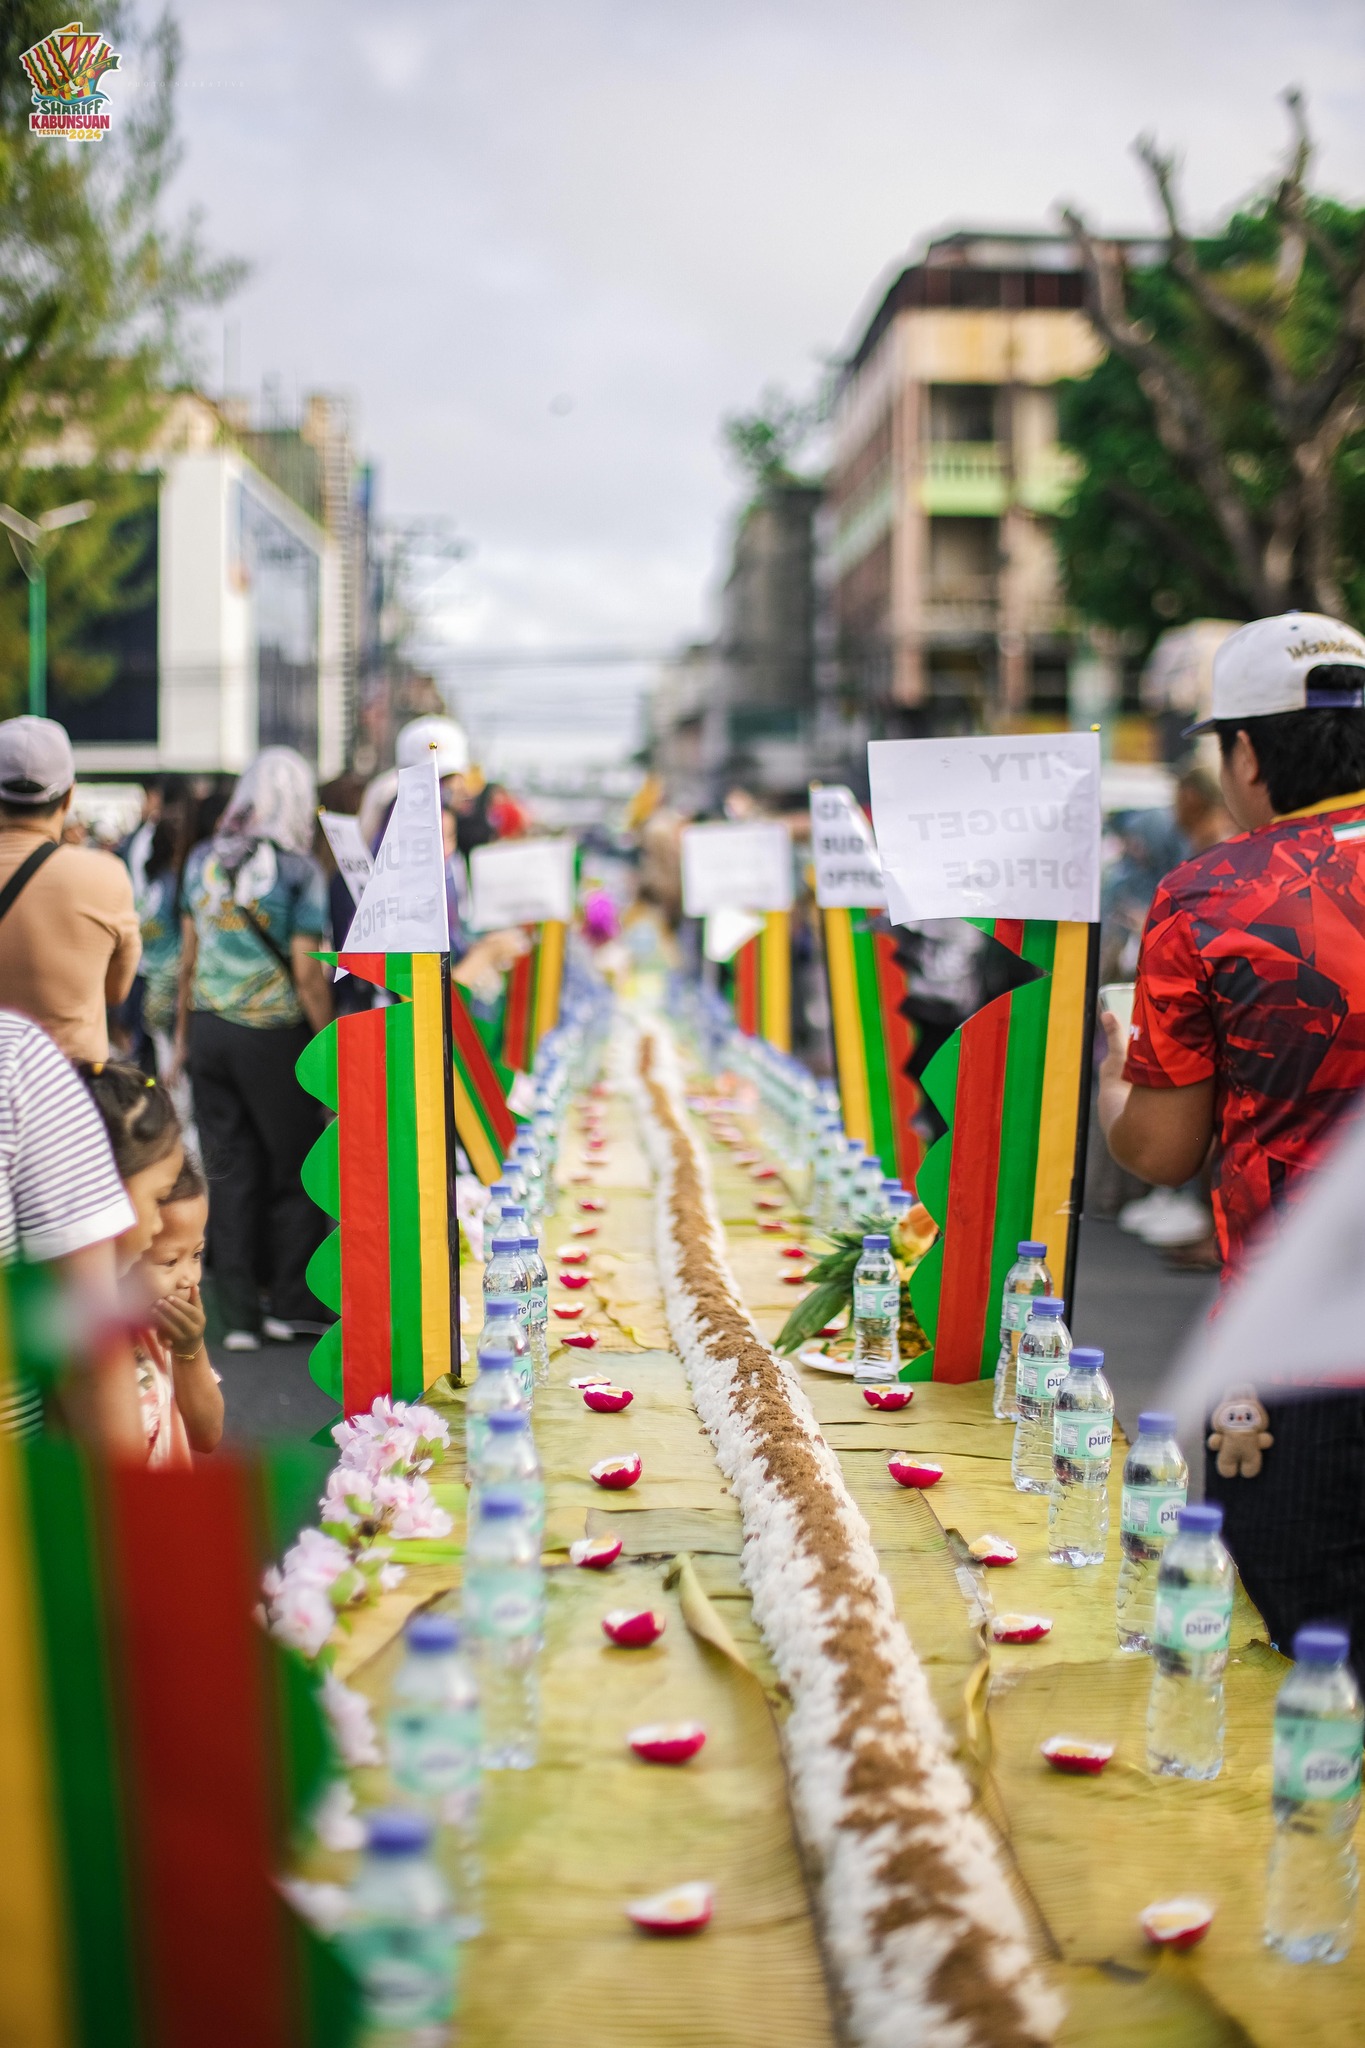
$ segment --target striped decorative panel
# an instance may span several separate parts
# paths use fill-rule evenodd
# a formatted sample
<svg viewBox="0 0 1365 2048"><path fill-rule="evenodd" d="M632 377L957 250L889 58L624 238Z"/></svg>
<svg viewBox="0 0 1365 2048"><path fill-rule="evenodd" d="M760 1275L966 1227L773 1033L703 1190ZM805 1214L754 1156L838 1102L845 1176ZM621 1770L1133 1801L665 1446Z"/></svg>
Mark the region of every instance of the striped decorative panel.
<svg viewBox="0 0 1365 2048"><path fill-rule="evenodd" d="M829 908L822 912L841 1110L847 1135L862 1141L881 1161L886 1172L913 1188L923 1150L912 1120L920 1104L920 1089L908 1070L914 1047L914 1028L904 1012L907 991L904 972L897 959L895 933L870 928L876 912Z"/></svg>
<svg viewBox="0 0 1365 2048"><path fill-rule="evenodd" d="M763 1037L778 1050L789 1054L792 1042L790 913L783 911L763 913L763 930L736 951L733 961L733 996L737 1025L746 1035Z"/></svg>
<svg viewBox="0 0 1365 2048"><path fill-rule="evenodd" d="M925 1158L917 1175L917 1193L941 1228L941 1237L913 1275L910 1298L933 1349L906 1368L903 1376L960 1382L993 1376L998 1346L998 1310L1004 1279L1021 1239L1037 1238L1049 1246L1049 1263L1059 1285L1067 1264L1072 1227L1071 1200L1083 1071L1089 925L1001 920L972 922L1042 971L1040 978L996 999L967 1021L932 1059L922 1079L949 1128Z"/></svg>
<svg viewBox="0 0 1365 2048"><path fill-rule="evenodd" d="M501 1055L504 1064L513 1071L530 1072L541 1037L558 1023L567 931L563 922L547 921L534 928L530 950L516 962L506 978Z"/></svg>

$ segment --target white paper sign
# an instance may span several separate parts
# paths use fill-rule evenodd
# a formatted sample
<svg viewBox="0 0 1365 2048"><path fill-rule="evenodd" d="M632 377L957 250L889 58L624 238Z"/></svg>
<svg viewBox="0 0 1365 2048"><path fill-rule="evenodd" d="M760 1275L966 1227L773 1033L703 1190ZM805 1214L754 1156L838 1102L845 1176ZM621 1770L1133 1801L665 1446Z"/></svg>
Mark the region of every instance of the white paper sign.
<svg viewBox="0 0 1365 2048"><path fill-rule="evenodd" d="M349 889L354 903L359 904L366 884L374 868L374 860L360 830L358 819L354 816L321 810L319 820L338 869Z"/></svg>
<svg viewBox="0 0 1365 2048"><path fill-rule="evenodd" d="M888 910L893 923L956 916L1097 921L1100 890L1100 767L1098 734L1069 733L871 742L868 751L874 827L885 873Z"/></svg>
<svg viewBox="0 0 1365 2048"><path fill-rule="evenodd" d="M471 928L484 931L547 921L571 922L573 913L573 859L575 842L567 837L508 840L474 848L470 857Z"/></svg>
<svg viewBox="0 0 1365 2048"><path fill-rule="evenodd" d="M760 934L764 928L762 917L745 910L722 909L707 915L703 925L703 955L708 960L719 963L729 962L744 944Z"/></svg>
<svg viewBox="0 0 1365 2048"><path fill-rule="evenodd" d="M817 903L820 908L850 908L881 907L886 900L881 860L872 828L850 789L833 785L810 788L811 839Z"/></svg>
<svg viewBox="0 0 1365 2048"><path fill-rule="evenodd" d="M449 952L449 938L439 784L434 757L399 773L394 807L342 951L365 953Z"/></svg>
<svg viewBox="0 0 1365 2048"><path fill-rule="evenodd" d="M680 837L684 915L703 918L718 910L777 911L790 909L793 899L792 852L790 835L781 823L762 821L747 823L720 822L685 826Z"/></svg>

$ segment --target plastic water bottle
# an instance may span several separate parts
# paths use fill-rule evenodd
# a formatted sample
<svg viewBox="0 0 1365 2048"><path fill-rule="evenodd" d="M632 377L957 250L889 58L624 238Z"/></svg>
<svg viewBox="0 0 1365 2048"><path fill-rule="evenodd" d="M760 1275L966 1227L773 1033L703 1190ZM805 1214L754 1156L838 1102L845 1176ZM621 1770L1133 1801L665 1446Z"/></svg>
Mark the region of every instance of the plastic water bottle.
<svg viewBox="0 0 1365 2048"><path fill-rule="evenodd" d="M1152 1645L1157 1575L1161 1556L1178 1523L1179 1511L1185 1504L1189 1470L1175 1437L1175 1416L1156 1410L1138 1415L1138 1434L1124 1463L1121 1514L1121 1557L1116 1606L1118 1640L1122 1650L1149 1651Z"/></svg>
<svg viewBox="0 0 1365 2048"><path fill-rule="evenodd" d="M493 1413L506 1412L529 1413L529 1405L519 1358L508 1342L484 1344L481 1336L477 1374L466 1398L466 1467L476 1467L485 1455L489 1421Z"/></svg>
<svg viewBox="0 0 1365 2048"><path fill-rule="evenodd" d="M447 1884L430 1856L432 1826L426 1816L407 1809L379 1811L369 1817L365 1854L350 1895L340 1943L362 1986L367 2048L435 2048L446 2041L455 2010L459 1951L455 1918Z"/></svg>
<svg viewBox="0 0 1365 2048"><path fill-rule="evenodd" d="M520 1256L520 1230L500 1227L492 1241L492 1255L485 1265L483 1279L485 1316L495 1304L510 1305L520 1320L527 1345L522 1364L528 1401L531 1395L534 1368L530 1357L528 1323L530 1279Z"/></svg>
<svg viewBox="0 0 1365 2048"><path fill-rule="evenodd" d="M860 1217L870 1216L879 1219L886 1213L882 1196L883 1174L880 1159L870 1153L859 1161L856 1178L854 1195L856 1215Z"/></svg>
<svg viewBox="0 0 1365 2048"><path fill-rule="evenodd" d="M855 1267L853 1283L854 1378L857 1383L874 1383L896 1378L899 1366L900 1279L886 1233L873 1233L863 1236L863 1251Z"/></svg>
<svg viewBox="0 0 1365 2048"><path fill-rule="evenodd" d="M520 1502L538 1544L543 1535L546 1513L546 1489L528 1415L524 1411L502 1410L489 1414L478 1457L468 1463L470 1518L476 1517L483 1494L491 1488L514 1495Z"/></svg>
<svg viewBox="0 0 1365 2048"><path fill-rule="evenodd" d="M489 1189L487 1202L483 1214L483 1231L485 1247L490 1246L492 1238L500 1224L504 1206L515 1200L509 1181L501 1177Z"/></svg>
<svg viewBox="0 0 1365 2048"><path fill-rule="evenodd" d="M1012 1453L1012 1477L1016 1490L1050 1494L1052 1482L1052 1411L1055 1395L1068 1371L1071 1337L1062 1318L1064 1304L1057 1297L1033 1296L1018 1350L1016 1389L1018 1411Z"/></svg>
<svg viewBox="0 0 1365 2048"><path fill-rule="evenodd" d="M549 1379L548 1301L548 1272L535 1235L523 1234L520 1239L520 1254L528 1275L527 1328L534 1383L545 1384Z"/></svg>
<svg viewBox="0 0 1365 2048"><path fill-rule="evenodd" d="M857 1217L858 1170L866 1148L862 1141L846 1137L839 1161L839 1175L836 1193L836 1210L832 1227L850 1227Z"/></svg>
<svg viewBox="0 0 1365 2048"><path fill-rule="evenodd" d="M389 1770L396 1788L447 1833L438 1838L442 1864L453 1877L456 1932L463 1941L482 1931L480 1838L481 1734L478 1690L472 1662L462 1651L460 1627L452 1615L418 1613L405 1626L403 1659L395 1676L386 1727Z"/></svg>
<svg viewBox="0 0 1365 2048"><path fill-rule="evenodd" d="M1360 1692L1349 1661L1349 1635L1341 1628L1317 1624L1298 1629L1293 1641L1295 1665L1285 1678L1276 1701L1273 1760L1273 1810L1276 1829L1268 1866L1265 1941L1290 1962L1337 1962L1351 1949L1358 1880L1353 1837L1360 1810L1363 1713Z"/></svg>
<svg viewBox="0 0 1365 2048"><path fill-rule="evenodd" d="M528 1332L526 1326L526 1303L503 1299L485 1303L485 1322L478 1339L477 1347L480 1358L486 1350L512 1350L517 1363L516 1368L522 1382L526 1406L530 1407L533 1369Z"/></svg>
<svg viewBox="0 0 1365 2048"><path fill-rule="evenodd" d="M1057 1391L1053 1411L1052 1487L1049 1502L1049 1556L1052 1563L1081 1567L1104 1562L1109 1524L1108 1482L1111 1468L1114 1397L1102 1370L1104 1353L1096 1349L1077 1347L1070 1352L1069 1371Z"/></svg>
<svg viewBox="0 0 1365 2048"><path fill-rule="evenodd" d="M812 1224L821 1231L828 1231L836 1224L840 1165L842 1154L842 1131L838 1115L826 1112L818 1120L816 1144L812 1172L812 1188L809 1213Z"/></svg>
<svg viewBox="0 0 1365 2048"><path fill-rule="evenodd" d="M1221 1769L1224 1737L1224 1671L1227 1663L1234 1584L1234 1565L1220 1537L1223 1510L1215 1504L1187 1505L1179 1511L1177 1533L1168 1542L1159 1565L1153 1647L1154 1669L1147 1716L1148 1769L1153 1773L1202 1780L1215 1778Z"/></svg>
<svg viewBox="0 0 1365 2048"><path fill-rule="evenodd" d="M485 1769L529 1769L536 1761L539 1702L537 1660L544 1619L544 1585L538 1544L516 1494L489 1487L483 1494L468 1536L462 1598L464 1621L477 1643L477 1664L483 1728L483 1764Z"/></svg>
<svg viewBox="0 0 1365 2048"><path fill-rule="evenodd" d="M1018 1243L1016 1260L1007 1273L1003 1288L1000 1325L1000 1348L996 1365L993 1390L993 1412L998 1419L1016 1420L1018 1414L1015 1386L1017 1353L1032 1297L1052 1294L1053 1281L1046 1264L1047 1245L1032 1241Z"/></svg>
<svg viewBox="0 0 1365 2048"><path fill-rule="evenodd" d="M513 1154L518 1163L524 1184L524 1197L529 1219L534 1222L544 1210L545 1178L535 1137L529 1130L523 1129L514 1142Z"/></svg>

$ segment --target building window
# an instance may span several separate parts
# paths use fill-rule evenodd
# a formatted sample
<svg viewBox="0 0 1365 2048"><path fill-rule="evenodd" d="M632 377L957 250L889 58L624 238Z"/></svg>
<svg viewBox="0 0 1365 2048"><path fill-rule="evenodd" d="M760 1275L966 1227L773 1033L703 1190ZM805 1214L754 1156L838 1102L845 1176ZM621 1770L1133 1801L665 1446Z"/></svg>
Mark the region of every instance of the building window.
<svg viewBox="0 0 1365 2048"><path fill-rule="evenodd" d="M929 519L929 595L936 599L948 601L995 601L999 560L999 521L992 518L946 517Z"/></svg>
<svg viewBox="0 0 1365 2048"><path fill-rule="evenodd" d="M319 560L314 551L300 539L244 484L236 485L235 568L251 597L251 632L257 683L258 745L290 745L314 765L317 759L319 659Z"/></svg>
<svg viewBox="0 0 1365 2048"><path fill-rule="evenodd" d="M990 443L997 439L997 387L983 384L943 385L929 387L929 438L934 443Z"/></svg>

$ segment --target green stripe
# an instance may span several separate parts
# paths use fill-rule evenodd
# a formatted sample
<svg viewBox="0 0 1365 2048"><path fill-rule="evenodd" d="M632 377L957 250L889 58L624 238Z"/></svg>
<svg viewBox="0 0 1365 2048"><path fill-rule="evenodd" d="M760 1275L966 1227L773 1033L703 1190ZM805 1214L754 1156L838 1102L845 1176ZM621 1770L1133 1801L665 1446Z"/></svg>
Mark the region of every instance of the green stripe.
<svg viewBox="0 0 1365 2048"><path fill-rule="evenodd" d="M420 1399L424 1386L422 1346L420 1208L418 1191L414 1027L414 1008L406 1002L386 1012L386 1072L388 1119L388 1182L392 1348L391 1359L391 1391L394 1398ZM410 981L410 958L406 958Z"/></svg>
<svg viewBox="0 0 1365 2048"><path fill-rule="evenodd" d="M351 2048L360 2040L361 2002L358 1984L333 1944L325 1942L300 1921L292 1920L296 1980L300 1991L301 2018L300 2048Z"/></svg>
<svg viewBox="0 0 1365 2048"><path fill-rule="evenodd" d="M329 1439L324 1448L309 1442L275 1442L269 1446L260 1459L260 1502L264 1523L263 1544L266 1560L276 1560L295 1540L300 1530L315 1521L321 1496L338 1453Z"/></svg>
<svg viewBox="0 0 1365 2048"><path fill-rule="evenodd" d="M385 985L389 990L410 1002L413 994L412 954L391 954L386 957L384 973Z"/></svg>
<svg viewBox="0 0 1365 2048"><path fill-rule="evenodd" d="M1043 970L1043 977L1012 992L1001 1117L1001 1137L991 1269L991 1291L983 1336L982 1377L993 1377L999 1345L998 1320L992 1309L1003 1291L1005 1277L1016 1256L1018 1242L1031 1234L1040 1129L1041 1106L1056 927L1052 921L1029 921L1023 930L1022 959Z"/></svg>
<svg viewBox="0 0 1365 2048"><path fill-rule="evenodd" d="M931 1058L921 1077L921 1087L948 1124L947 1132L928 1150L916 1177L916 1195L940 1227L940 1237L915 1268L910 1283L911 1303L931 1346L937 1334L943 1255L942 1226L946 1213L952 1156L953 1132L961 1043L960 1031L953 1034ZM934 1357L931 1349L902 1369L902 1378L931 1380Z"/></svg>
<svg viewBox="0 0 1365 2048"><path fill-rule="evenodd" d="M851 932L857 991L860 1033L864 1045L873 1151L882 1163L886 1176L896 1175L895 1126L876 955L876 937L871 931L854 926Z"/></svg>
<svg viewBox="0 0 1365 2048"><path fill-rule="evenodd" d="M120 1772L102 1593L96 1561L102 1543L88 1478L73 1445L42 1438L24 1448L28 1514L34 1553L50 1739L70 1934L68 1947L81 2048L136 2048L145 2038L138 2014L123 1816L119 1796Z"/></svg>

